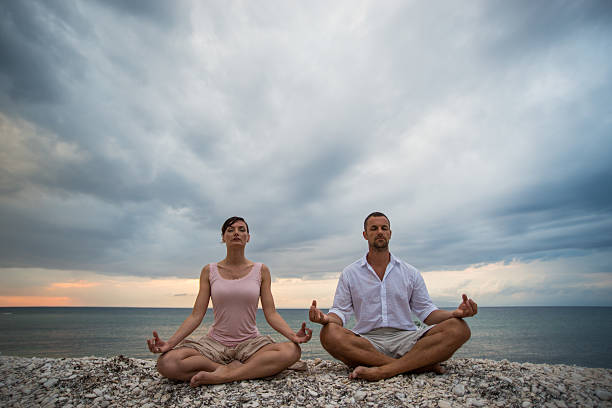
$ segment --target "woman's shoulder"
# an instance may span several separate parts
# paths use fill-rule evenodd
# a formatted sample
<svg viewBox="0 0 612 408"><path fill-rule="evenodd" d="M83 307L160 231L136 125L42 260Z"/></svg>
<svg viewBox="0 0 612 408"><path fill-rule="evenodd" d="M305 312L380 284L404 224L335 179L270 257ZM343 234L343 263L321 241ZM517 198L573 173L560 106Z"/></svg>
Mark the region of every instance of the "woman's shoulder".
<svg viewBox="0 0 612 408"><path fill-rule="evenodd" d="M210 274L211 269L213 264L211 263L212 264L207 264L202 268L200 276L201 278L206 277L208 277Z"/></svg>
<svg viewBox="0 0 612 408"><path fill-rule="evenodd" d="M259 274L262 279L265 278L269 278L271 275L270 270L267 265L266 265L263 263L255 263L256 266L259 266Z"/></svg>

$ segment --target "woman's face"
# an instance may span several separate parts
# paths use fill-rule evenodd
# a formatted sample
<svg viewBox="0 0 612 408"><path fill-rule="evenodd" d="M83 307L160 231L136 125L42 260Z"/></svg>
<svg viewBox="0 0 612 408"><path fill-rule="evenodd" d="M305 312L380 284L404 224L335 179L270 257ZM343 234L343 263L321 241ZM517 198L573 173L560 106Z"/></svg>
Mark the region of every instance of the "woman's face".
<svg viewBox="0 0 612 408"><path fill-rule="evenodd" d="M240 245L244 246L248 241L249 243L250 236L247 231L247 227L244 221L238 220L228 227L225 232L223 236L223 241L228 245Z"/></svg>

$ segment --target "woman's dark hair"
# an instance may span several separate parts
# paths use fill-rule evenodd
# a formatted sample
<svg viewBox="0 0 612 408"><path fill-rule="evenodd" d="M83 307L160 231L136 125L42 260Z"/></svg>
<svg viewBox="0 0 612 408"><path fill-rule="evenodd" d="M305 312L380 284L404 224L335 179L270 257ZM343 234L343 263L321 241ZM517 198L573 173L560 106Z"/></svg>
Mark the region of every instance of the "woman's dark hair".
<svg viewBox="0 0 612 408"><path fill-rule="evenodd" d="M236 216L235 216L228 218L223 224L221 229L222 233L222 237L224 235L225 231L237 221L241 221L245 223L247 229L247 233L249 233L249 229L248 225L244 219L244 218Z"/></svg>
<svg viewBox="0 0 612 408"><path fill-rule="evenodd" d="M376 212L373 212L366 217L364 221L364 232L367 228L367 222L369 218L374 217L384 217L386 218L390 229L390 222L387 216L381 212Z"/></svg>

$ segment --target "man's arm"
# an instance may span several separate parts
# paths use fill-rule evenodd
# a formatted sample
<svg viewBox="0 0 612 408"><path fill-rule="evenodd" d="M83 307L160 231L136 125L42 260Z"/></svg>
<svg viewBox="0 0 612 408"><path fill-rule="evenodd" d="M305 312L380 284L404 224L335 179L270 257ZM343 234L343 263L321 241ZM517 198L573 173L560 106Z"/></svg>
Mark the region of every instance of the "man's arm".
<svg viewBox="0 0 612 408"><path fill-rule="evenodd" d="M343 326L345 321L352 315L353 311L352 297L351 294L350 287L344 270L340 277L337 285L332 308L327 314L324 313L317 308L316 300L313 301L309 311L309 318L312 322L324 325L331 323L335 323Z"/></svg>
<svg viewBox="0 0 612 408"><path fill-rule="evenodd" d="M462 318L474 316L477 312L477 304L473 300L468 298L464 293L462 296L462 303L458 307L458 308L452 311L441 310L439 309L434 311L430 313L424 321L425 324L430 325L436 324L451 318Z"/></svg>

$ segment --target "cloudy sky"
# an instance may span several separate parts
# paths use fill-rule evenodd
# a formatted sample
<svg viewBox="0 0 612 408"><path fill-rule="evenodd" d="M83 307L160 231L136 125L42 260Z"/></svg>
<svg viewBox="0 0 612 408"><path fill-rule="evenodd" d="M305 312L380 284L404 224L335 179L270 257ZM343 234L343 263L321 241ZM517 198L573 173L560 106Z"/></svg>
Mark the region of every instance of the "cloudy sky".
<svg viewBox="0 0 612 408"><path fill-rule="evenodd" d="M0 305L192 306L202 265L224 258L219 226L231 215L245 216L252 231L246 255L271 267L277 307L307 307L312 298L329 307L340 271L368 249L361 235L364 216L377 209L391 218L391 252L422 270L434 302L455 306L464 291L482 305L612 305L612 8L608 1L331 2L70 1L1 1L0 11Z"/></svg>

